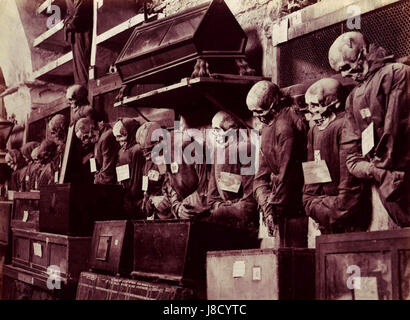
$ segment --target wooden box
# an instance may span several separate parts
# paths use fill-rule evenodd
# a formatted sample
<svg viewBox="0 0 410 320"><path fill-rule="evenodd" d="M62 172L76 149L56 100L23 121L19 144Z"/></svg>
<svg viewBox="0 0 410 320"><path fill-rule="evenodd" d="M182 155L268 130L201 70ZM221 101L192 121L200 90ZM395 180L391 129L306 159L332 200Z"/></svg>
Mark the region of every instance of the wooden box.
<svg viewBox="0 0 410 320"><path fill-rule="evenodd" d="M51 286L50 284L49 275L31 271L10 265L5 265L3 269L3 276L4 274L3 282L2 299L5 300L74 300L75 298L77 283L73 281L62 281L57 285L55 281ZM47 282L49 282L49 288Z"/></svg>
<svg viewBox="0 0 410 320"><path fill-rule="evenodd" d="M209 64L210 73L223 73L238 74L238 69L235 63L235 58L244 58L247 36L223 0L214 0L214 1L192 8L171 16L137 27L134 31L116 60L115 64L123 82L128 83L134 81L138 83L172 83L179 82L181 78L190 77L198 58L205 59Z"/></svg>
<svg viewBox="0 0 410 320"><path fill-rule="evenodd" d="M153 283L137 280L122 278L99 274L88 272L82 272L80 278L77 289L76 300L189 300L197 298L196 293L193 289L167 284Z"/></svg>
<svg viewBox="0 0 410 320"><path fill-rule="evenodd" d="M40 192L40 217L39 224L41 232L46 232L76 236L91 236L93 231L93 226L95 221L104 220L123 219L124 217L122 208L123 204L123 190L122 186L116 185L84 185L65 183L67 184L50 185L41 187Z"/></svg>
<svg viewBox="0 0 410 320"><path fill-rule="evenodd" d="M212 300L313 300L315 296L315 249L307 249L286 248L282 249L264 249L207 252L207 299Z"/></svg>
<svg viewBox="0 0 410 320"><path fill-rule="evenodd" d="M406 229L370 232L364 232L328 235L316 237L316 248L317 252L316 259L316 281L317 299L336 300L406 300L410 299L410 228Z"/></svg>
<svg viewBox="0 0 410 320"><path fill-rule="evenodd" d="M90 254L90 268L93 270L105 271L114 274L121 274L128 275L132 272L133 252L132 248L133 242L133 228L132 223L126 220L121 221L101 221L95 222L93 235Z"/></svg>
<svg viewBox="0 0 410 320"><path fill-rule="evenodd" d="M13 205L13 201L0 201L0 244L6 245L11 242L10 241L10 222Z"/></svg>
<svg viewBox="0 0 410 320"><path fill-rule="evenodd" d="M226 250L250 248L257 248L257 240L249 237L246 231L231 228L226 226L205 222L194 222L186 220L153 220L151 221L135 221L134 226L134 262L132 275L136 277L142 277L155 278L184 284L205 281L206 274L205 270L206 258L206 252L213 250Z"/></svg>
<svg viewBox="0 0 410 320"><path fill-rule="evenodd" d="M40 192L16 192L14 195L14 208L12 216L11 225L12 228L24 229L36 231L39 231L39 210Z"/></svg>
<svg viewBox="0 0 410 320"><path fill-rule="evenodd" d="M64 235L60 235L17 229L12 229L13 238L12 255L12 262L13 266L20 267L41 274L48 274L51 270L51 266L58 266L60 277L66 280L72 279L77 280L81 272L88 269L88 259L90 252L91 237L72 237Z"/></svg>

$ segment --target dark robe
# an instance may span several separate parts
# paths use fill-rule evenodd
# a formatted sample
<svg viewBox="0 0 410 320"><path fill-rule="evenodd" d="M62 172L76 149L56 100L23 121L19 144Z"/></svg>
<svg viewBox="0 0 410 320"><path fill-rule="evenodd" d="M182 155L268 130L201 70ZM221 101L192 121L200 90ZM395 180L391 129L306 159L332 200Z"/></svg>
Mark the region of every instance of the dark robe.
<svg viewBox="0 0 410 320"><path fill-rule="evenodd" d="M120 147L113 134L112 129L108 128L104 128L98 141L95 146L94 151L94 156L96 161L97 171L94 176L94 184L116 184L116 175L115 170L116 162L118 154Z"/></svg>

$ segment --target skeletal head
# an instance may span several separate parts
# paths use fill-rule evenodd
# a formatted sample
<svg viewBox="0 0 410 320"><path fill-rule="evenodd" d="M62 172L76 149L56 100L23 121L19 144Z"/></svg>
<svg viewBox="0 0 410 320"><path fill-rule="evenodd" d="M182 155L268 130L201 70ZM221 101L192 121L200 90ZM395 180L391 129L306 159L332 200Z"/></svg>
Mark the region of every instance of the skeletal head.
<svg viewBox="0 0 410 320"><path fill-rule="evenodd" d="M53 141L49 140L43 140L39 147L38 154L38 158L42 164L46 164L50 162L55 155L57 150L57 146Z"/></svg>
<svg viewBox="0 0 410 320"><path fill-rule="evenodd" d="M32 141L32 142L25 143L21 149L21 152L26 162L28 163L34 160L33 159L31 156L33 150L40 145L38 142Z"/></svg>
<svg viewBox="0 0 410 320"><path fill-rule="evenodd" d="M238 129L237 122L233 116L228 113L223 111L218 111L214 116L212 120L212 132L215 137L215 141L219 144L223 144L227 143L230 136L236 133L232 130Z"/></svg>
<svg viewBox="0 0 410 320"><path fill-rule="evenodd" d="M39 154L40 146L39 146L35 148L34 148L32 152L31 153L31 159L32 157L33 162L38 163L40 162Z"/></svg>
<svg viewBox="0 0 410 320"><path fill-rule="evenodd" d="M115 137L118 143L120 144L121 148L125 149L134 145L135 145L135 133L139 126L139 122L132 118L123 118L121 119L120 119L114 124L113 129L113 134Z"/></svg>
<svg viewBox="0 0 410 320"><path fill-rule="evenodd" d="M26 165L26 163L20 151L16 149L10 149L12 150L8 150L5 157L6 164L14 171L19 169Z"/></svg>
<svg viewBox="0 0 410 320"><path fill-rule="evenodd" d="M155 134L153 133L157 130L161 130L161 126L156 122L146 122L139 127L135 135L136 143L140 145L142 149L146 150L150 150L152 148L158 143L158 139L154 138Z"/></svg>
<svg viewBox="0 0 410 320"><path fill-rule="evenodd" d="M98 142L99 136L99 132L97 123L93 120L89 118L80 118L76 123L75 128L75 132L77 137L82 143L83 147L87 147L93 145Z"/></svg>
<svg viewBox="0 0 410 320"><path fill-rule="evenodd" d="M275 110L278 107L280 98L280 91L279 87L275 84L269 81L264 80L256 83L250 90L247 96L246 103L250 111L253 112L254 117L257 117L262 123L269 124L272 120L276 112Z"/></svg>
<svg viewBox="0 0 410 320"><path fill-rule="evenodd" d="M335 79L331 78L325 78L316 82L307 89L305 96L305 100L308 107L309 112L307 115L308 120L312 120L315 121L316 125L321 126L326 123L337 109L343 104L344 98L344 91L343 87L341 83Z"/></svg>
<svg viewBox="0 0 410 320"><path fill-rule="evenodd" d="M14 171L17 170L17 165L15 161L11 155L10 153L7 153L5 157L6 164Z"/></svg>
<svg viewBox="0 0 410 320"><path fill-rule="evenodd" d="M341 35L335 40L329 50L329 61L330 65L335 71L340 72L343 77L349 77L356 81L363 82L369 70L369 65L367 59L367 44L362 34L359 32L353 31L355 32L348 32Z"/></svg>
<svg viewBox="0 0 410 320"><path fill-rule="evenodd" d="M121 148L123 148L126 146L127 142L128 134L126 129L122 121L117 121L113 127L113 134L115 137L118 143L120 144Z"/></svg>
<svg viewBox="0 0 410 320"><path fill-rule="evenodd" d="M68 128L66 119L64 115L58 114L57 113L50 121L48 125L49 135L50 133L50 139L58 145L61 145L65 143L67 134L67 130Z"/></svg>
<svg viewBox="0 0 410 320"><path fill-rule="evenodd" d="M67 89L66 96L67 99L71 108L74 108L89 104L88 103L88 92L87 88L82 85L76 84L71 86Z"/></svg>

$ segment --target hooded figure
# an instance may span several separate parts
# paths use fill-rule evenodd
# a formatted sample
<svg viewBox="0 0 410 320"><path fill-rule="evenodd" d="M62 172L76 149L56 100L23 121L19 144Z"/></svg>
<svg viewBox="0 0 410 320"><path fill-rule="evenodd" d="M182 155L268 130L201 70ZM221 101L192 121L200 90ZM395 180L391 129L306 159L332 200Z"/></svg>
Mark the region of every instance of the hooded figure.
<svg viewBox="0 0 410 320"><path fill-rule="evenodd" d="M259 167L255 176L253 187L254 195L262 212L264 222L268 228L270 234L273 235L275 230L279 229L280 246L307 247L307 220L303 209L302 198L302 191L304 183L302 167L302 162L306 162L307 128L298 109L293 106L287 106L282 103L279 87L274 83L267 81L259 81L249 91L246 102L249 110L267 126L262 130L259 163Z"/></svg>
<svg viewBox="0 0 410 320"><path fill-rule="evenodd" d="M114 125L112 132L120 147L116 163L116 177L118 182L125 188L124 209L129 217L133 219L138 219L142 218L138 205L143 197L142 184L142 169L144 165L144 158L141 150L136 143L135 137L139 124L135 119L129 118L119 119Z"/></svg>
<svg viewBox="0 0 410 320"><path fill-rule="evenodd" d="M374 44L368 44L360 32L349 32L343 34L335 40L329 51L329 63L334 70L341 73L345 77L350 77L359 82L346 100L345 143L351 144L346 161L348 170L356 177L370 180L373 185L373 196L379 196L393 222L402 227L410 227L410 151L409 147L410 143L410 66L394 62L392 56L386 56L386 51Z"/></svg>
<svg viewBox="0 0 410 320"><path fill-rule="evenodd" d="M39 147L38 154L39 159L42 166L41 172L38 178L38 187L46 185L54 184L58 182L59 174L59 169L54 160L57 150L57 145L53 141L47 140L43 140Z"/></svg>
<svg viewBox="0 0 410 320"><path fill-rule="evenodd" d="M84 85L74 84L68 88L66 94L66 98L68 102L71 109L71 121L70 125L73 125L78 119L88 117L98 121L96 111L90 104L88 100L88 90Z"/></svg>
<svg viewBox="0 0 410 320"><path fill-rule="evenodd" d="M331 181L312 184L305 183L303 199L306 214L319 223L319 227L322 233L336 233L365 231L369 225L371 216L370 189L360 180L348 172L346 165L347 147L342 144L343 138L343 127L345 119L344 105L345 99L344 88L337 80L330 78L324 78L314 83L307 91L305 97L312 120L316 123L310 130L308 134L308 161L324 161L330 173Z"/></svg>
<svg viewBox="0 0 410 320"><path fill-rule="evenodd" d="M35 178L40 167L39 163L38 162L34 162L31 155L34 149L38 147L41 144L37 142L28 142L21 148L22 154L25 159L27 163L27 165L24 170L23 177L24 175L23 184L23 190L25 191L29 191L35 188Z"/></svg>
<svg viewBox="0 0 410 320"><path fill-rule="evenodd" d="M9 190L18 191L23 191L24 185L24 179L25 177L23 168L25 167L26 163L21 152L16 149L11 149L6 153L5 160L7 164L13 171L11 175L10 182L8 188Z"/></svg>

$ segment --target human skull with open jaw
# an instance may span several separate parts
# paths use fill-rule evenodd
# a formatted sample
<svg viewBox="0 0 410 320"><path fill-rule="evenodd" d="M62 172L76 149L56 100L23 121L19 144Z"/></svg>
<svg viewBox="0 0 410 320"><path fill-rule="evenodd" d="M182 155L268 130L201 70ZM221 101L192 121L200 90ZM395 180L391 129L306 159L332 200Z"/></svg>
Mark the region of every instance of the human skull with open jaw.
<svg viewBox="0 0 410 320"><path fill-rule="evenodd" d="M77 137L82 143L83 147L86 147L91 146L96 144L99 138L99 132L97 124L92 120L88 118L83 118L79 120L78 120L75 126L75 132Z"/></svg>
<svg viewBox="0 0 410 320"><path fill-rule="evenodd" d="M74 109L81 106L88 104L88 93L87 89L83 86L78 84L77 84L70 86L67 90L66 95L66 99L68 100L70 107Z"/></svg>
<svg viewBox="0 0 410 320"><path fill-rule="evenodd" d="M62 145L66 142L67 132L68 127L67 124L65 116L63 115L58 114L53 117L50 121L48 125L49 135L50 140L51 140L58 145Z"/></svg>
<svg viewBox="0 0 410 320"><path fill-rule="evenodd" d="M325 78L316 82L307 89L305 96L305 101L308 106L309 113L304 114L308 121L314 121L320 130L324 130L328 126L330 122L336 118L335 112L340 108L343 100L343 87L341 83L335 79L331 78Z"/></svg>
<svg viewBox="0 0 410 320"><path fill-rule="evenodd" d="M256 83L250 90L247 96L246 102L248 109L252 112L254 117L258 118L262 123L267 124L271 122L274 117L278 105L280 100L280 91L279 87L275 84L269 81L264 80Z"/></svg>
<svg viewBox="0 0 410 320"><path fill-rule="evenodd" d="M219 146L223 146L229 143L233 138L236 134L235 129L238 129L235 119L229 113L222 111L218 111L214 116L212 120L212 132L214 136L216 142Z"/></svg>
<svg viewBox="0 0 410 320"><path fill-rule="evenodd" d="M368 51L366 42L363 36L360 32L347 32L337 38L329 49L329 60L330 66L344 77L348 77L359 82L364 82L369 70L369 65L367 58Z"/></svg>

